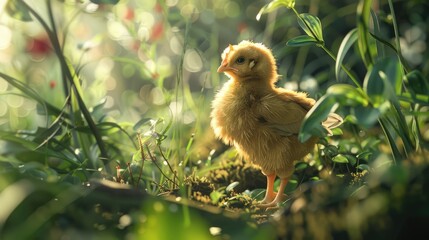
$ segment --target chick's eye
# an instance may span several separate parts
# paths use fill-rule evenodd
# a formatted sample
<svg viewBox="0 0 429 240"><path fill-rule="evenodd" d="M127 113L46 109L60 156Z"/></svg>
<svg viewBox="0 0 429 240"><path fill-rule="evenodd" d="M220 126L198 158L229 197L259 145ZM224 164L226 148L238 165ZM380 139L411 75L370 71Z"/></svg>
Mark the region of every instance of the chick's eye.
<svg viewBox="0 0 429 240"><path fill-rule="evenodd" d="M236 63L239 64L243 64L245 62L245 58L243 57L239 57L238 59L237 57Z"/></svg>

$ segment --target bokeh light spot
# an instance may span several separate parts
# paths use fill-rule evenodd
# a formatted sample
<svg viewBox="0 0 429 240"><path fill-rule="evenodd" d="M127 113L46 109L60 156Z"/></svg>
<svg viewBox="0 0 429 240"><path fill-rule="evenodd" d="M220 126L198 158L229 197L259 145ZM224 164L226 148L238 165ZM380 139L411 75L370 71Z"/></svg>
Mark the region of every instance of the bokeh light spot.
<svg viewBox="0 0 429 240"><path fill-rule="evenodd" d="M204 10L201 14L201 21L205 24L210 25L208 24L213 24L215 20L215 16L212 10Z"/></svg>
<svg viewBox="0 0 429 240"><path fill-rule="evenodd" d="M231 18L239 16L240 12L240 7L236 2L232 2L232 1L226 4L224 9L227 17L231 17Z"/></svg>
<svg viewBox="0 0 429 240"><path fill-rule="evenodd" d="M115 90L117 86L117 82L115 78L111 76L107 78L106 81L106 89L107 91L111 91Z"/></svg>
<svg viewBox="0 0 429 240"><path fill-rule="evenodd" d="M178 54L176 55L180 55L182 52L183 46L179 38L175 36L171 38L169 44L170 42L170 47L173 53Z"/></svg>
<svg viewBox="0 0 429 240"><path fill-rule="evenodd" d="M197 72L201 70L203 66L202 60L199 54L195 50L191 49L186 51L184 59L184 66L187 71L192 72Z"/></svg>
<svg viewBox="0 0 429 240"><path fill-rule="evenodd" d="M2 101L0 101L0 116L5 116L8 110L8 107L6 103Z"/></svg>
<svg viewBox="0 0 429 240"><path fill-rule="evenodd" d="M154 24L155 23L155 19L153 15L151 13L147 12L144 12L140 14L140 16L141 20L140 25L147 28L151 28Z"/></svg>
<svg viewBox="0 0 429 240"><path fill-rule="evenodd" d="M5 92L6 91L8 87L8 83L5 81L0 81L0 92Z"/></svg>
<svg viewBox="0 0 429 240"><path fill-rule="evenodd" d="M194 21L198 19L199 17L199 10L192 4L186 4L186 5L182 7L181 12L182 16L191 20L192 21Z"/></svg>
<svg viewBox="0 0 429 240"><path fill-rule="evenodd" d="M7 102L9 106L14 108L18 108L22 106L24 102L23 97L16 95L11 95L7 96Z"/></svg>
<svg viewBox="0 0 429 240"><path fill-rule="evenodd" d="M165 100L164 95L161 89L157 87L156 87L152 89L150 95L151 95L153 104L157 105L161 105L165 103Z"/></svg>
<svg viewBox="0 0 429 240"><path fill-rule="evenodd" d="M108 21L107 28L110 35L112 39L117 40L122 40L130 38L129 33L125 26L123 25L119 22L113 20L109 20L111 21Z"/></svg>
<svg viewBox="0 0 429 240"><path fill-rule="evenodd" d="M11 42L12 37L12 33L10 29L5 26L1 25L0 26L0 49L5 49L9 47Z"/></svg>
<svg viewBox="0 0 429 240"><path fill-rule="evenodd" d="M167 6L172 7L176 6L178 2L178 0L166 0L166 2L165 2Z"/></svg>

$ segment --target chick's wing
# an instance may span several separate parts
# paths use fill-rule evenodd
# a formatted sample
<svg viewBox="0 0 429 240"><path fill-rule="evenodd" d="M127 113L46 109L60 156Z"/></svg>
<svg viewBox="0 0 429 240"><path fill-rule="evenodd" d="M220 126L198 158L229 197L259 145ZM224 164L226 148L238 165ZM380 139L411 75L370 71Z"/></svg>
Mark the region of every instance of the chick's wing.
<svg viewBox="0 0 429 240"><path fill-rule="evenodd" d="M259 119L260 123L272 129L273 131L282 136L289 136L298 134L303 120L307 112L307 110L297 102L287 99L281 98L275 95L269 95L261 99L261 103L258 108Z"/></svg>

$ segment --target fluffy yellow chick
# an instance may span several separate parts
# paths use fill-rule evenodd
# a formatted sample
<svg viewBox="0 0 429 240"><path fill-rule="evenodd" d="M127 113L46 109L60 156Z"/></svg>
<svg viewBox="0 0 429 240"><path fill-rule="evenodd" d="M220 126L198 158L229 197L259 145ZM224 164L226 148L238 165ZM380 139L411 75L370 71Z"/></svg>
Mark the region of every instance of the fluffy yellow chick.
<svg viewBox="0 0 429 240"><path fill-rule="evenodd" d="M227 144L234 145L240 155L245 159L260 167L263 173L267 178L267 187L265 196L259 207L273 207L284 200L284 190L294 170L294 161L300 160L313 150L318 139L314 136L302 144L297 137L302 122L306 114L316 101L312 98L308 98L306 94L276 87L275 83L278 79L276 63L271 51L262 44L242 40L238 45L231 45L222 52L222 62L217 71L223 72L229 77L229 81L225 83L212 102L211 125L217 137L221 139ZM342 122L342 118L336 114L331 114L327 120L328 124L323 124L329 133L331 128L336 127ZM274 191L274 183L276 176L280 177L281 183L276 194Z"/></svg>

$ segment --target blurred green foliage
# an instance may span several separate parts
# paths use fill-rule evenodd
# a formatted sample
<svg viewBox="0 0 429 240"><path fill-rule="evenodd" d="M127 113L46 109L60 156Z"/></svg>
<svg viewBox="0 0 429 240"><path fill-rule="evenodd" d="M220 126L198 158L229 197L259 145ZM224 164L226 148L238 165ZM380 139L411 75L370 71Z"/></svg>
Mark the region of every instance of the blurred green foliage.
<svg viewBox="0 0 429 240"><path fill-rule="evenodd" d="M217 239L334 238L368 239L379 230L390 234L375 234L372 238L402 237L409 231L419 231L421 226L412 222L427 220L427 186L429 126L428 121L429 95L429 66L427 44L429 18L425 12L427 1L335 1L305 0L246 1L242 0L197 1L187 0L144 1L46 0L42 1L2 0L0 6L0 89L0 239L17 239L100 238L107 239L148 237L155 239L188 239L192 236L201 239ZM193 199L201 177L214 169L232 173L245 168L220 165L221 158L234 158L234 151L227 151L214 139L209 126L210 101L225 79L216 72L224 47L245 39L262 42L273 49L281 76L278 86L307 92L318 101L304 122L300 135L303 141L312 135L325 135L319 124L332 110L345 117L345 124L329 138L322 138L314 154L307 160L298 164L286 192L291 195L274 218L261 224L249 212L238 216L230 213L230 206L244 203L238 199L260 198L261 189L248 189L241 195L233 190L246 185L243 176L227 176L226 186L211 186L203 206L185 203L181 200ZM158 195L174 192L177 199L167 200ZM107 185L102 179L113 181L118 185Z"/></svg>

